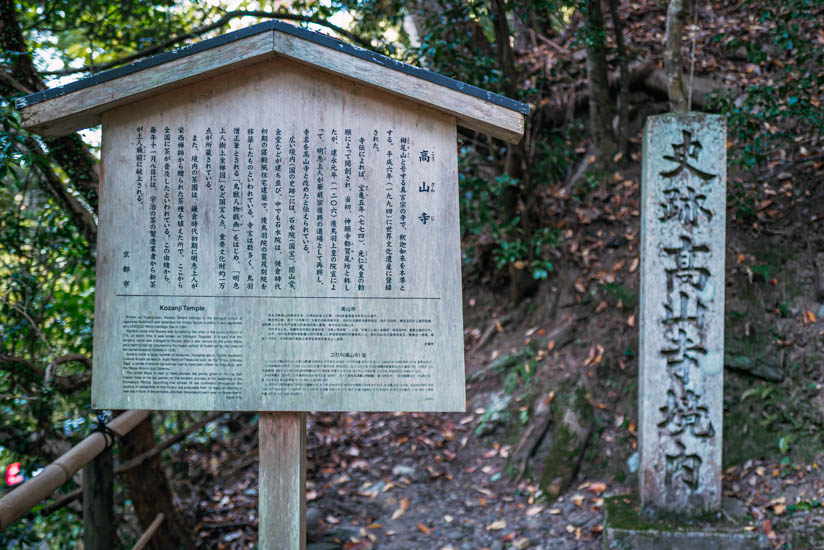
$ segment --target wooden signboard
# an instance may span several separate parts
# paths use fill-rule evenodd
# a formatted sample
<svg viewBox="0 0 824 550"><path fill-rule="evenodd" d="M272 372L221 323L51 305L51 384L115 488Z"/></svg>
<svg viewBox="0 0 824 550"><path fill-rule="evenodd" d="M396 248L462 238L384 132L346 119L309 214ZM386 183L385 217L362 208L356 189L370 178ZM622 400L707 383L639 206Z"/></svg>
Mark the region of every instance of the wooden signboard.
<svg viewBox="0 0 824 550"><path fill-rule="evenodd" d="M17 100L25 128L52 137L102 123L103 145L99 211L92 408L267 411L260 415L259 547L266 550L305 549L305 410L459 411L465 409L456 139L456 125L516 143L522 136L527 105L290 25L270 21Z"/></svg>
<svg viewBox="0 0 824 550"><path fill-rule="evenodd" d="M102 179L99 215L92 407L120 409L300 411L319 410L362 410L453 411L465 408L456 140L457 123L511 140L519 140L528 106L288 25L270 22L55 90L22 99L25 124L48 136L101 120L103 126Z"/></svg>
<svg viewBox="0 0 824 550"><path fill-rule="evenodd" d="M461 410L465 409L455 123L450 117L282 59L246 67L107 112L103 118L105 187L100 206L93 399L93 407L204 410Z"/></svg>

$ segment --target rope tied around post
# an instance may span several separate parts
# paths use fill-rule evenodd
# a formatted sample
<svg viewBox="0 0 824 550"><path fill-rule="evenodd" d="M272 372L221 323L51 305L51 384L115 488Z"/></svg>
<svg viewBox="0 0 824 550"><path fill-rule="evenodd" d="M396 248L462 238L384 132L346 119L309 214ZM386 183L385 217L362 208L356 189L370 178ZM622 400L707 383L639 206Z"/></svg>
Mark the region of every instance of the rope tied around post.
<svg viewBox="0 0 824 550"><path fill-rule="evenodd" d="M93 432L83 440L53 462L45 467L41 473L18 486L0 499L0 531L9 525L24 515L37 503L51 494L68 480L81 468L102 452L100 439ZM122 435L127 433L150 415L148 410L129 410L113 419L109 427L116 434ZM103 434L106 441L113 441L112 435Z"/></svg>
<svg viewBox="0 0 824 550"><path fill-rule="evenodd" d="M105 442L104 452L112 448L118 435L107 424L104 411L97 411L97 424L92 429L92 433L98 432L103 435Z"/></svg>

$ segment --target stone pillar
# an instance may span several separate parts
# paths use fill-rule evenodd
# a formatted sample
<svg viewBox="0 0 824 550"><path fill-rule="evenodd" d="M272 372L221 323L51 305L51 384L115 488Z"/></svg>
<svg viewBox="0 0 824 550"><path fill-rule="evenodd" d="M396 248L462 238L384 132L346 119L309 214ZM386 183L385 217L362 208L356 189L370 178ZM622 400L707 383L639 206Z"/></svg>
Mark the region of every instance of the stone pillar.
<svg viewBox="0 0 824 550"><path fill-rule="evenodd" d="M642 514L648 518L677 514L683 518L719 510L721 502L726 198L726 121L722 116L693 113L671 113L648 118L644 133L641 234L641 277L639 365L640 489Z"/></svg>

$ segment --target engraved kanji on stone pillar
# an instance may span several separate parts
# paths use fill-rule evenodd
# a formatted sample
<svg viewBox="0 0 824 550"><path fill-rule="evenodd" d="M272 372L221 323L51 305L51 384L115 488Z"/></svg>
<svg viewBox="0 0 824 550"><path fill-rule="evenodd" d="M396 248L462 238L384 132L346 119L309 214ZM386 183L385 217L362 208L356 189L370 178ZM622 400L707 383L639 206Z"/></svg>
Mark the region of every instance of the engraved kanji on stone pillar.
<svg viewBox="0 0 824 550"><path fill-rule="evenodd" d="M692 113L650 116L645 129L643 158L640 332L639 366L640 486L643 513L648 517L663 513L697 515L720 509L723 395L724 277L726 184L726 126L724 117Z"/></svg>

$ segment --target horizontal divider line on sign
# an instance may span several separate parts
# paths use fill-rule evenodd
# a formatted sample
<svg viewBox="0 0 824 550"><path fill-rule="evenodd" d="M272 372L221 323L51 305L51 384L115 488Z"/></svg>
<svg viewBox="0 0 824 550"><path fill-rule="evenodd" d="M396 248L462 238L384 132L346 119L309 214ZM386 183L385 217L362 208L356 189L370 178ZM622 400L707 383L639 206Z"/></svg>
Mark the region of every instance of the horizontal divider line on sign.
<svg viewBox="0 0 824 550"><path fill-rule="evenodd" d="M117 293L116 297L146 297L187 299L194 298L231 298L244 299L248 298L261 299L335 299L348 300L352 299L357 300L440 300L440 297L383 297L361 296L350 296L346 297L342 296L263 296L259 295L245 296L221 295L183 295L161 294L123 294Z"/></svg>

